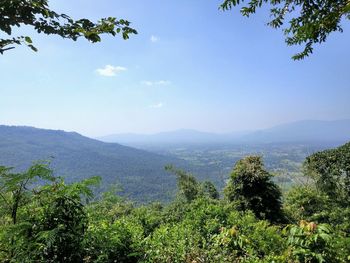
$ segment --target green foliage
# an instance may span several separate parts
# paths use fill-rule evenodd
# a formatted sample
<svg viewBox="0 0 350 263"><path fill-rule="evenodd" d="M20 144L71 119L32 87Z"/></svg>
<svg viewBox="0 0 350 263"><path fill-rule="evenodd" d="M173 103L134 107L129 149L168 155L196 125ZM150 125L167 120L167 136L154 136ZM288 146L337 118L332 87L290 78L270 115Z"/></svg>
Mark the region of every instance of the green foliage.
<svg viewBox="0 0 350 263"><path fill-rule="evenodd" d="M82 37L93 43L101 42L100 34L108 34L114 36L120 33L124 39L128 39L130 34L137 34L136 30L130 27L130 22L126 20L113 17L103 18L96 23L84 18L76 20L65 14L60 14L50 9L48 4L49 0L2 0L0 3L0 30L10 36L9 38L0 38L0 53L2 54L6 51L13 48L13 45L18 45L25 44L34 51L38 50L33 44L30 36L22 36L12 37L14 27L27 26L31 26L35 31L49 35L53 34L76 41L77 39Z"/></svg>
<svg viewBox="0 0 350 263"><path fill-rule="evenodd" d="M328 150L316 153L306 158L304 165L306 170L307 175L312 178L315 182L317 188L321 191L335 199L341 202L346 202L346 205L349 205L350 187L350 142L344 145L335 149Z"/></svg>
<svg viewBox="0 0 350 263"><path fill-rule="evenodd" d="M36 234L36 240L39 244L39 249L37 257L41 260L47 262L78 262L81 260L83 253L83 239L86 227L87 227L87 219L84 208L79 199L73 199L72 197L64 195L60 195L50 202L50 206L44 208L44 217L35 226Z"/></svg>
<svg viewBox="0 0 350 263"><path fill-rule="evenodd" d="M202 186L204 195L210 198L215 199L219 199L220 195L219 193L212 182L206 181L202 184Z"/></svg>
<svg viewBox="0 0 350 263"><path fill-rule="evenodd" d="M156 229L163 223L162 216L163 208L161 204L157 203L154 203L147 206L143 206L135 208L130 215L132 218L134 222L135 222L142 227L142 232L144 236L148 236L153 233L155 229Z"/></svg>
<svg viewBox="0 0 350 263"><path fill-rule="evenodd" d="M325 224L316 225L318 224L311 222L301 221L299 226L291 226L286 228L285 231L289 231L287 235L288 235L288 244L291 249L291 253L290 257L298 262L317 262L321 263L326 262L340 262L335 259L335 253L331 246L332 242L331 230L329 226Z"/></svg>
<svg viewBox="0 0 350 263"><path fill-rule="evenodd" d="M326 223L340 230L348 232L350 235L350 207L342 205L333 198L318 190L313 186L307 185L305 186L295 187L286 194L284 205L286 213L288 214L291 221L296 222L302 220L313 221L319 223Z"/></svg>
<svg viewBox="0 0 350 263"><path fill-rule="evenodd" d="M281 207L281 193L276 184L271 181L272 175L265 171L261 157L257 156L249 156L237 162L230 176L230 179L224 191L227 199L232 202L236 202L241 210L252 210L256 216L261 219L267 219L273 222L283 221L283 217Z"/></svg>
<svg viewBox="0 0 350 263"><path fill-rule="evenodd" d="M305 169L305 175L312 179L311 184L301 187L296 187L287 194L285 204L286 209L292 220L297 221L303 219L311 221L321 225L327 223L333 230L328 234L332 234L332 249L328 243L327 248L321 247L317 255L312 254L313 252L301 250L300 257L314 257L317 262L328 262L329 258L333 258L333 262L346 262L350 260L350 242L350 217L349 188L350 144L348 143L340 147L334 149L316 153L306 158L304 165ZM328 260L323 258L323 253L328 250L333 250L331 254L327 252ZM298 231L305 231L305 227ZM308 233L308 236L312 234Z"/></svg>
<svg viewBox="0 0 350 263"><path fill-rule="evenodd" d="M329 201L328 197L314 187L307 185L303 186L296 186L291 189L287 194L284 203L286 211L289 215L292 220L296 222L304 219L306 220L317 221L324 217L324 212L327 210Z"/></svg>
<svg viewBox="0 0 350 263"><path fill-rule="evenodd" d="M285 219L280 206L280 194L270 194L277 189L270 180L271 176L264 168L260 157L246 157L236 164L225 192L226 199L219 199L217 190L209 182L199 183L192 175L169 167L177 175L178 185L178 198L166 205L155 203L139 206L116 194L118 189L114 188L93 200L92 187L99 182L99 178L91 178L78 183L67 184L61 179L53 177L50 169L45 165L35 165L26 172L17 174L4 167L0 168L0 191L2 200L0 204L0 262L84 262L88 263L117 262L129 263L140 262L157 262L220 263L224 262L269 263L312 263L317 262L344 263L350 261L350 208L345 200L338 198L332 198L316 184L293 188L284 199L284 208L292 223L287 225L279 224ZM330 167L324 167L326 171L331 171ZM36 180L41 183L33 185Z"/></svg>
<svg viewBox="0 0 350 263"><path fill-rule="evenodd" d="M242 214L232 211L229 222L232 224L227 227L222 227L219 233L212 236L213 242L209 250L210 260L207 262L272 262L277 256L282 254L286 248L286 243L283 239L278 228L271 226L265 221L259 221L251 214Z"/></svg>
<svg viewBox="0 0 350 263"><path fill-rule="evenodd" d="M304 164L305 170L305 175L311 179L311 184L302 187L295 188L287 194L285 205L288 210L294 212L293 216L295 220L299 220L303 219L327 223L349 233L350 225L350 202L349 198L350 194L349 190L350 184L350 144L348 143L335 149L319 152L307 157Z"/></svg>
<svg viewBox="0 0 350 263"><path fill-rule="evenodd" d="M274 28L279 28L286 24L288 26L282 30L286 37L286 42L289 46L294 45L298 46L304 44L304 50L293 56L293 60L300 60L310 55L313 51L314 44L325 42L330 33L337 31L342 32L341 22L343 18L350 19L350 2L347 0L325 0L309 1L285 0L281 1L271 0L249 0L246 6L242 7L240 11L242 15L248 17L256 12L257 9L262 7L264 4L270 6L270 15L273 19L267 24ZM235 0L226 0L220 5L222 10L229 10L245 1Z"/></svg>
<svg viewBox="0 0 350 263"><path fill-rule="evenodd" d="M173 165L169 165L164 168L177 176L178 196L180 198L184 198L188 202L192 201L199 197L205 196L214 199L218 199L220 195L212 182L206 181L202 183L199 183L196 178L192 175L182 170L177 169L172 166Z"/></svg>
<svg viewBox="0 0 350 263"><path fill-rule="evenodd" d="M111 223L102 220L89 225L85 238L85 246L86 254L84 260L86 262L123 262L127 263L136 262L139 257L139 253L138 251L140 246L138 243L143 239L141 226L132 223L131 221L124 218L121 218Z"/></svg>
<svg viewBox="0 0 350 263"><path fill-rule="evenodd" d="M146 258L145 262L190 262L196 258L199 254L198 247L201 242L201 237L199 233L190 225L180 224L175 224L173 225L163 225L154 232L152 236L145 241L146 249Z"/></svg>
<svg viewBox="0 0 350 263"><path fill-rule="evenodd" d="M82 258L83 250L82 243L85 229L87 225L87 219L81 198L91 196L90 186L98 181L97 177L82 182L69 185L65 185L64 182L52 176L52 171L44 164L38 164L33 166L23 173L12 174L9 169L1 168L0 194L4 202L4 212L0 220L1 224L0 241L1 252L0 257L4 262L32 262L32 260L36 260L40 262L78 262ZM34 186L33 183L39 180L45 180L51 183L43 186Z"/></svg>
<svg viewBox="0 0 350 263"><path fill-rule="evenodd" d="M180 196L185 198L185 200L189 202L193 200L198 196L200 192L200 188L199 184L193 175L187 173L181 170L176 169L172 166L166 166L165 169L175 174L177 178L177 180L178 192Z"/></svg>
<svg viewBox="0 0 350 263"><path fill-rule="evenodd" d="M17 247L23 247L23 249L27 249L26 235L30 229L30 224L22 219L28 217L28 212L25 208L31 201L31 196L35 190L30 190L31 185L40 179L43 180L53 181L52 173L46 164L36 164L23 173L11 173L11 169L3 167L0 167L0 194L1 202L0 209L2 213L1 220L2 224L1 225L0 246L2 249L0 252L6 261L10 261L19 258L21 253Z"/></svg>

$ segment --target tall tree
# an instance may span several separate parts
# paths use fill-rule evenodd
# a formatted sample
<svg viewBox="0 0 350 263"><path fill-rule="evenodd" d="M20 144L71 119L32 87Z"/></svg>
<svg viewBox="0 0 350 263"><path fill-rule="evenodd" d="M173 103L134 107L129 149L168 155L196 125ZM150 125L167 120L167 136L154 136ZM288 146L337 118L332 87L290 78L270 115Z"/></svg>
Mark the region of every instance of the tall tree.
<svg viewBox="0 0 350 263"><path fill-rule="evenodd" d="M281 192L277 185L273 182L271 180L272 175L265 170L262 160L260 156L248 156L238 161L235 166L230 176L230 178L224 190L225 197L232 202L237 202L239 208L243 210L251 210L260 219L267 219L273 222L283 221L284 219L281 207Z"/></svg>
<svg viewBox="0 0 350 263"><path fill-rule="evenodd" d="M312 1L288 0L249 0L246 6L242 7L240 11L242 15L248 17L256 12L256 10L265 4L270 7L270 15L273 19L267 24L274 28L279 28L287 24L283 31L286 37L286 42L288 46L297 45L295 46L304 45L304 49L299 53L295 54L292 58L295 60L300 60L310 55L313 51L314 44L325 42L330 33L337 31L343 32L341 23L343 19L350 19L350 0L316 0ZM241 4L245 0L225 0L221 5L221 9L228 10Z"/></svg>
<svg viewBox="0 0 350 263"><path fill-rule="evenodd" d="M14 27L29 26L39 33L59 35L64 38L76 41L77 39L82 37L93 43L102 41L100 35L105 33L114 36L120 33L124 39L128 39L130 34L137 34L136 30L130 27L130 22L126 20L113 17L103 18L99 21L95 23L85 18L75 20L66 14L60 14L50 9L48 4L48 0L2 0L0 3L0 30L9 36L0 38L0 53L2 54L6 51L14 48L14 45L18 45L25 44L33 50L37 52L37 48L33 45L32 40L29 36L13 36L13 31Z"/></svg>

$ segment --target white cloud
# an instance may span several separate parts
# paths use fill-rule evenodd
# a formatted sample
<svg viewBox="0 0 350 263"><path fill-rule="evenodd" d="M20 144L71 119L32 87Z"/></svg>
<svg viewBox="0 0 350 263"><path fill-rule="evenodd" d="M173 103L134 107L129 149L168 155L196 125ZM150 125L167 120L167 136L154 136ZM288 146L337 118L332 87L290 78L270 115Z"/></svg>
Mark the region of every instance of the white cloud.
<svg viewBox="0 0 350 263"><path fill-rule="evenodd" d="M148 106L151 108L161 108L165 105L161 102L159 103Z"/></svg>
<svg viewBox="0 0 350 263"><path fill-rule="evenodd" d="M159 80L161 81L157 81L156 80L155 85L169 85L172 83L170 81L164 80Z"/></svg>
<svg viewBox="0 0 350 263"><path fill-rule="evenodd" d="M152 86L155 84L151 81L141 81L141 84L144 85L148 86Z"/></svg>
<svg viewBox="0 0 350 263"><path fill-rule="evenodd" d="M161 80L157 81L141 81L142 86L143 85L150 86L163 86L170 85L171 83L171 81L165 80Z"/></svg>
<svg viewBox="0 0 350 263"><path fill-rule="evenodd" d="M106 65L104 68L97 69L96 71L99 75L108 77L112 77L117 75L119 73L127 70L127 68L119 66Z"/></svg>
<svg viewBox="0 0 350 263"><path fill-rule="evenodd" d="M152 35L150 39L151 42L154 43L158 42L160 39L159 37Z"/></svg>

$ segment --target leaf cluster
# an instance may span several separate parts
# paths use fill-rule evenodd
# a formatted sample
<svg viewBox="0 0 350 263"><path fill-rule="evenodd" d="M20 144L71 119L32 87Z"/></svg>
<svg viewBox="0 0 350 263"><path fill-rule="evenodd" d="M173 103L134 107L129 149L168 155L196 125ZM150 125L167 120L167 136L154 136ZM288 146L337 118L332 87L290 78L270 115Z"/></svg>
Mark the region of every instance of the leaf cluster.
<svg viewBox="0 0 350 263"><path fill-rule="evenodd" d="M301 60L313 53L314 44L319 44L325 42L330 34L337 31L342 32L343 30L341 25L342 19L350 19L350 2L347 0L317 0L311 1L289 0L251 0L240 10L242 15L248 17L256 12L256 10L264 5L268 5L270 9L270 15L272 18L267 24L274 28L280 28L284 26L283 31L285 35L285 42L290 46L297 46L304 45L303 50L292 57L295 60ZM241 4L245 0L225 0L220 7L223 10L229 10Z"/></svg>
<svg viewBox="0 0 350 263"><path fill-rule="evenodd" d="M48 0L2 0L0 3L0 31L8 35L8 38L0 38L0 53L2 54L6 51L14 48L14 45L20 45L25 44L34 51L38 50L33 44L32 39L28 36L12 36L15 27L27 26L31 27L38 33L43 33L49 35L57 35L67 39L76 40L82 37L93 43L101 41L101 34L108 34L114 36L121 34L124 39L128 39L130 34L137 34L136 30L130 27L130 22L126 20L113 17L103 18L97 22L93 22L85 18L75 20L68 15L58 13L51 9L48 4Z"/></svg>

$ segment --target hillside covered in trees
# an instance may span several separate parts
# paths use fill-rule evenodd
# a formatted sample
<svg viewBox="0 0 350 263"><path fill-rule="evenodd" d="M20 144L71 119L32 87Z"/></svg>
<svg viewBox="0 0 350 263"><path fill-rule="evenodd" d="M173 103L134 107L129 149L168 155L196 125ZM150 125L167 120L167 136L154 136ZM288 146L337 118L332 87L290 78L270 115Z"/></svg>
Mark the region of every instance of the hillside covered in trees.
<svg viewBox="0 0 350 263"><path fill-rule="evenodd" d="M44 164L35 165L23 173L15 173L9 168L1 167L0 172L0 262L199 262L350 262L350 205L349 201L350 187L350 142L341 147L316 153L306 158L304 165L305 176L309 177L309 183L296 186L283 196L279 188L272 180L272 175L264 168L263 161L259 156L247 156L236 163L231 173L222 197L211 182L199 182L192 175L170 166L166 169L177 177L178 192L176 199L167 205L156 203L136 207L132 202L117 195L113 189L99 196L94 197L90 187L98 183L99 178L91 178L78 183L67 184L61 179L53 176L51 170ZM34 183L38 180L47 182L39 186Z"/></svg>
<svg viewBox="0 0 350 263"><path fill-rule="evenodd" d="M38 129L30 127L0 126L0 164L9 167L15 167L17 172L27 169L34 163L38 161L49 161L55 174L64 177L67 182L76 182L93 176L97 176L101 177L102 181L99 191L108 189L112 185L118 186L133 199L141 201L158 200L169 200L173 196L176 183L175 178L164 170L164 166L170 163L183 167L185 162L176 158L168 157L124 146L114 143L105 143L85 137L77 133L51 130Z"/></svg>

